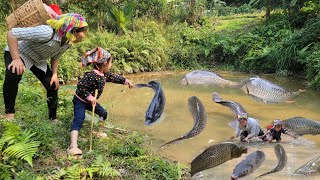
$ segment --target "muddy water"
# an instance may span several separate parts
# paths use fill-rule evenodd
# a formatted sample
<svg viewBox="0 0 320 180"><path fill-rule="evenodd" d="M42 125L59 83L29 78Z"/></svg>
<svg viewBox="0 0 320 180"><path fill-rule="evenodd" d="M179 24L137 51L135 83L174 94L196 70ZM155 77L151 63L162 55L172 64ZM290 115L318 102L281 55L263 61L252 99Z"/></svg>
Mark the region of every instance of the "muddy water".
<svg viewBox="0 0 320 180"><path fill-rule="evenodd" d="M146 83L151 80L156 80L160 82L167 98L164 114L164 119L160 122L151 127L144 125L144 114L154 94L153 90L148 88L132 89L131 90L123 86L109 83L99 101L102 104L107 107L109 114L109 118L112 123L130 129L149 134L153 140L151 146L161 155L180 162L188 166L192 159L200 153L207 147L212 144L226 140L234 134L234 130L227 125L232 119L232 113L228 108L215 103L211 99L212 92L218 92L222 99L238 102L247 110L250 116L259 119L261 127L266 127L273 119L277 118L284 119L296 116L300 116L316 120L320 120L320 92L308 89L305 93L298 96L293 104L267 104L256 102L239 89L222 88L210 86L184 86L177 83L186 72L162 72L160 73L148 73L126 76L129 79L134 83ZM282 144L287 152L288 158L288 165L280 172L263 177L263 179L319 179L320 176L292 176L292 173L299 167L320 154L320 136L305 136L295 140L286 135L282 135L283 140ZM187 101L190 96L197 96L202 102L206 109L208 116L208 121L206 129L198 136L164 148L156 150L159 146L166 142L181 136L190 130L193 126L193 120L191 114L188 109L188 103ZM277 160L273 150L274 143L256 143L254 142L250 144L249 153L258 149L266 152L266 159L262 166L253 173L244 179L251 179L274 168L277 164ZM234 159L216 167L206 170L193 177L193 179L229 179L234 167L248 154L244 154L239 159ZM306 89L301 80L292 78L281 78L268 75L262 75L260 76L285 87L290 90ZM253 75L236 73L220 72L219 74L226 79L238 81Z"/></svg>

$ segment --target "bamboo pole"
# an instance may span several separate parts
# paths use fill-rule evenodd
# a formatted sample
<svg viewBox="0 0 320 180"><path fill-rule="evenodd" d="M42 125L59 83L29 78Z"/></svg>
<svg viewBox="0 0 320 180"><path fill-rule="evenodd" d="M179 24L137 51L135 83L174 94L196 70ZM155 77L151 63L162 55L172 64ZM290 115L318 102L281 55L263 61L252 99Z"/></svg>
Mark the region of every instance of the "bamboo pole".
<svg viewBox="0 0 320 180"><path fill-rule="evenodd" d="M91 126L90 137L90 148L89 150L91 153L92 149L92 137L93 127L94 117L95 105L93 105L92 110ZM95 99L96 99L98 94L98 90L96 88L95 93Z"/></svg>

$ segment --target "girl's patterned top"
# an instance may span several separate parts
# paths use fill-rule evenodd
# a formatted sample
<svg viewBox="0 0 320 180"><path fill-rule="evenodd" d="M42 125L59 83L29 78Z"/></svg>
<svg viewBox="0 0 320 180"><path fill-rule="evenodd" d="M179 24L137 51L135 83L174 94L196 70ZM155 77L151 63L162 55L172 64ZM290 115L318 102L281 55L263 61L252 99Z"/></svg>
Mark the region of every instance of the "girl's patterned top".
<svg viewBox="0 0 320 180"><path fill-rule="evenodd" d="M122 76L111 73L100 73L100 72L96 70L92 70L92 71L85 73L84 77L78 82L77 87L76 93L75 93L77 97L86 102L89 102L94 96L95 89L98 89L98 93L97 98L98 99L102 93L106 82L110 82L120 84L127 84L127 80L123 77Z"/></svg>

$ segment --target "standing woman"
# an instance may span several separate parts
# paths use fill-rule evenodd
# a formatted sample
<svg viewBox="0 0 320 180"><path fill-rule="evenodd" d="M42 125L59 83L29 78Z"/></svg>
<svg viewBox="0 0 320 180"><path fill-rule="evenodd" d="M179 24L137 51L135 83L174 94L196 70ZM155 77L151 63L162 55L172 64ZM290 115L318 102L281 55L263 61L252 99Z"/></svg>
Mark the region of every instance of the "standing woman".
<svg viewBox="0 0 320 180"><path fill-rule="evenodd" d="M14 28L7 32L7 41L8 45L5 50L4 56L6 69L5 78L3 86L3 92L5 107L6 119L15 119L15 103L18 90L18 85L26 69L28 69L41 81L47 92L47 102L49 115L49 119L54 123L58 122L56 114L58 102L58 92L59 87L58 70L59 59L64 52L75 43L81 42L85 37L88 25L84 18L80 15L71 13L59 16L55 19L51 19L47 21L47 25L42 25L33 27L19 28ZM51 69L46 61L49 57L51 61Z"/></svg>

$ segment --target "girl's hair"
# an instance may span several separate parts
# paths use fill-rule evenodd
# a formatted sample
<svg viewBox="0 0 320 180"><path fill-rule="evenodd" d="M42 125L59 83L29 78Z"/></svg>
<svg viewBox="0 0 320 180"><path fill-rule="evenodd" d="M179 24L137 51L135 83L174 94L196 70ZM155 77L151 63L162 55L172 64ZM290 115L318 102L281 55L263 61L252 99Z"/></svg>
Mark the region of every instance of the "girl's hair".
<svg viewBox="0 0 320 180"><path fill-rule="evenodd" d="M71 32L83 32L87 30L88 28L88 26L84 26L86 27L77 28L73 28L75 29Z"/></svg>
<svg viewBox="0 0 320 180"><path fill-rule="evenodd" d="M109 63L110 59L111 56L103 62L101 63L96 63L98 62L92 63L93 68L96 69L101 69L103 66L104 62Z"/></svg>

